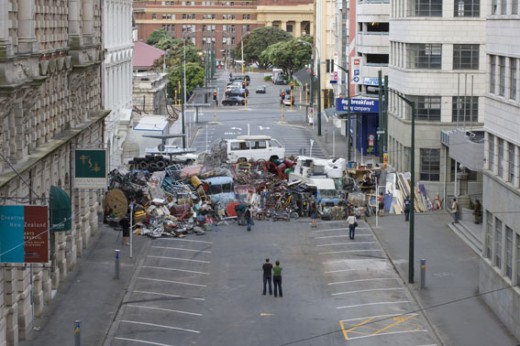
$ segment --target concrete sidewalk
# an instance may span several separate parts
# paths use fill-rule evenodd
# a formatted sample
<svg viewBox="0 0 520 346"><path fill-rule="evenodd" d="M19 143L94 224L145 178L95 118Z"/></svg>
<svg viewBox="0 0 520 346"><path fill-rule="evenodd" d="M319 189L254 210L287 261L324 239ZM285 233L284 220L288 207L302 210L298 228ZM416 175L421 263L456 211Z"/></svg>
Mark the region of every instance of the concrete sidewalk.
<svg viewBox="0 0 520 346"><path fill-rule="evenodd" d="M128 287L143 248L149 244L150 239L140 236L133 236L133 256L129 259L130 247L122 245L121 232L99 223L99 230L89 247L84 251L75 268L61 284L53 301L46 308L43 316L35 320L33 332L29 340L20 342L19 346L68 345L75 345L75 320L81 320L80 333L81 345L101 345ZM115 249L120 249L120 269L119 280L114 279L115 269Z"/></svg>
<svg viewBox="0 0 520 346"><path fill-rule="evenodd" d="M478 285L480 256L450 229L451 217L445 210L435 212L417 213L415 217L414 276L414 283L408 283L409 244L409 223L404 221L404 215L388 215L378 219L379 227L375 228L375 217L368 218L368 222L403 280L416 300L444 345L505 345L518 345L518 341L509 332L482 300ZM420 259L426 259L425 289L420 289Z"/></svg>

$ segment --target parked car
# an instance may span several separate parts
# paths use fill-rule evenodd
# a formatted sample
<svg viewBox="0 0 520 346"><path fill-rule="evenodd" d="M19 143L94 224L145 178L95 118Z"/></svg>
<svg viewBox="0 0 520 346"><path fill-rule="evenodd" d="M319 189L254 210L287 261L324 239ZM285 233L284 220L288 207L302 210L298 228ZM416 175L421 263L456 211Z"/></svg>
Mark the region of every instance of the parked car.
<svg viewBox="0 0 520 346"><path fill-rule="evenodd" d="M230 96L222 100L222 105L224 106L231 105L229 106L236 105L245 105L245 100L243 97L239 96Z"/></svg>
<svg viewBox="0 0 520 346"><path fill-rule="evenodd" d="M274 81L274 84L277 85L285 85L287 84L287 80L285 76L281 75L279 75L279 77L278 75Z"/></svg>
<svg viewBox="0 0 520 346"><path fill-rule="evenodd" d="M287 106L294 105L294 97L293 95L292 100L290 95L286 95L283 101L283 104Z"/></svg>
<svg viewBox="0 0 520 346"><path fill-rule="evenodd" d="M264 85L257 87L255 91L255 93L260 94L265 94L266 92L266 86Z"/></svg>

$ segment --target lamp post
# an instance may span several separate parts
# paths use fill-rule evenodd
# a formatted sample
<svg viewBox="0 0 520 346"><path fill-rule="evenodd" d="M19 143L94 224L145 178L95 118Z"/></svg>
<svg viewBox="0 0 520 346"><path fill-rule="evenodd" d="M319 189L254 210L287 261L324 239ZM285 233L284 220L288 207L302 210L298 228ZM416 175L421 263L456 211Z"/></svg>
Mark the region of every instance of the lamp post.
<svg viewBox="0 0 520 346"><path fill-rule="evenodd" d="M319 90L318 95L318 112L317 116L318 116L317 122L318 132L317 131L318 136L322 136L321 119L321 64L320 53L316 46L307 41L297 40L302 43L310 46L316 52L317 62L317 68L318 68L317 72L318 90ZM313 74L311 71L311 107L312 109L314 104L313 100L314 98L313 91ZM314 53L312 61L314 69Z"/></svg>
<svg viewBox="0 0 520 346"><path fill-rule="evenodd" d="M347 162L351 162L351 156L350 137L350 120L351 116L350 97L350 74L349 69L343 67L337 64L335 64L336 66L346 73L347 77L347 116L346 129L347 151Z"/></svg>
<svg viewBox="0 0 520 346"><path fill-rule="evenodd" d="M414 225L415 227L414 218L415 210L414 206L415 170L415 106L416 108L415 102L408 99L400 94L395 94L410 106L412 110L411 115L411 150L410 169L411 173L410 182L411 186L410 193L410 202L409 235L409 265L408 282L413 284L414 280Z"/></svg>
<svg viewBox="0 0 520 346"><path fill-rule="evenodd" d="M185 120L186 98L187 100L186 93L186 36L185 38L183 34L183 99L181 112L182 112L181 122L182 126L182 142L183 148L186 148L186 139L185 124ZM189 32L184 32L187 33Z"/></svg>

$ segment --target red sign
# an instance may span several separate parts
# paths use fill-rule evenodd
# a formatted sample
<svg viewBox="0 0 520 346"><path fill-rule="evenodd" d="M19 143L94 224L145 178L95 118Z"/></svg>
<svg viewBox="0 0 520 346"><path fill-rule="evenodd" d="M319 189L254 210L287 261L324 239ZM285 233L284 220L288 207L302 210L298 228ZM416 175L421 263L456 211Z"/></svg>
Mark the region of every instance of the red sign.
<svg viewBox="0 0 520 346"><path fill-rule="evenodd" d="M24 206L24 263L45 263L49 261L49 239L48 216L48 207L44 206Z"/></svg>

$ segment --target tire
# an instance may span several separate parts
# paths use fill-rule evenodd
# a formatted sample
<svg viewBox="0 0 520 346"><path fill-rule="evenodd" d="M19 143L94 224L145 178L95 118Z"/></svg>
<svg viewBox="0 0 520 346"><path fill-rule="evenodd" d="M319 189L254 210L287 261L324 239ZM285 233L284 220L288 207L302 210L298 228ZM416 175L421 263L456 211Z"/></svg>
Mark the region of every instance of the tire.
<svg viewBox="0 0 520 346"><path fill-rule="evenodd" d="M149 165L147 161L140 161L138 165L141 170L147 170L149 167Z"/></svg>
<svg viewBox="0 0 520 346"><path fill-rule="evenodd" d="M290 218L293 219L297 219L299 218L299 214L296 212L294 211L290 213Z"/></svg>

